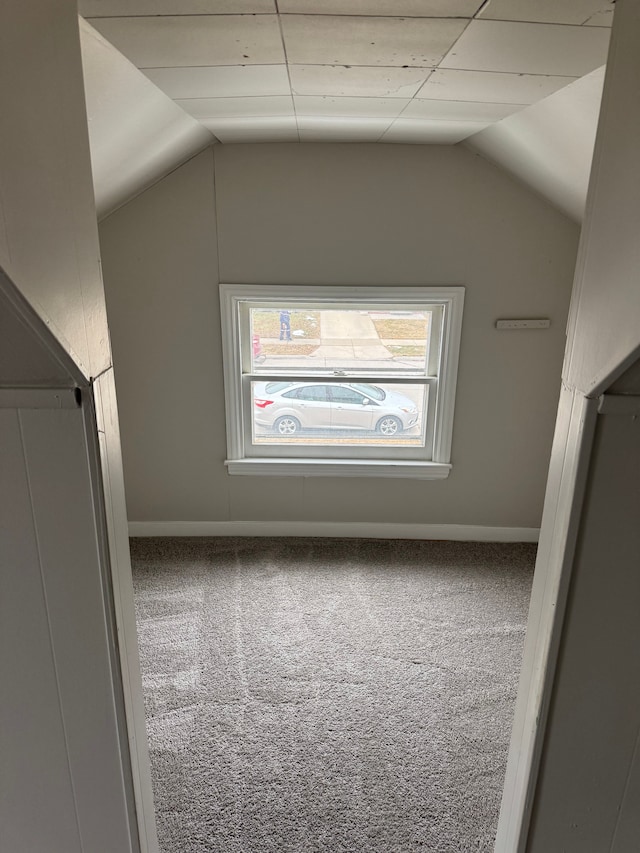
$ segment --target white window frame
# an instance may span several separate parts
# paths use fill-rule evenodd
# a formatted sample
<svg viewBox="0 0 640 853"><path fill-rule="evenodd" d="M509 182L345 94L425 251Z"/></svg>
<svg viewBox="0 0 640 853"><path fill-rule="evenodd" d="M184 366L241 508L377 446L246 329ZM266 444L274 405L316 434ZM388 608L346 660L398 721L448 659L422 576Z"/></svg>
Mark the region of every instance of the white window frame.
<svg viewBox="0 0 640 853"><path fill-rule="evenodd" d="M221 284L220 289L227 448L226 467L232 475L302 476L346 476L403 477L425 479L445 479L451 471L451 448L464 294L464 286L337 286ZM269 455L249 455L245 453L245 443L250 433L251 410L246 387L251 376L243 368L243 346L246 354L250 345L250 329L243 338L243 304L248 302L317 305L369 305L395 310L431 305L443 305L444 321L438 358L436 402L431 401L434 437L432 459L399 459L392 446L384 450L384 458L335 458L329 448L313 448L314 455L286 455L286 446L271 446ZM423 376L419 381L432 388ZM395 376L396 381L404 381L404 377ZM334 378L328 373L327 380Z"/></svg>

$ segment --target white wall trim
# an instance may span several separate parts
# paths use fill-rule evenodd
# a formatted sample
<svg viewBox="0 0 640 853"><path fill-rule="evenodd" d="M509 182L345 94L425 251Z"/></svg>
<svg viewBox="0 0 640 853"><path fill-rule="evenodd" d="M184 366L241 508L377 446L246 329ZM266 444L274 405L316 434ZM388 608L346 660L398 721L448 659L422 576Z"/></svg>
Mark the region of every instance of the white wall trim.
<svg viewBox="0 0 640 853"><path fill-rule="evenodd" d="M585 397L563 386L561 393L544 506L541 532L531 596L528 624L499 821L494 853L524 853L528 848L528 836L556 670L578 531L582 516L582 505L590 464L597 414L598 400Z"/></svg>
<svg viewBox="0 0 640 853"><path fill-rule="evenodd" d="M383 285L341 285L233 284L219 283L227 439L227 465L232 465L228 472L233 474L250 473L233 464L257 452L250 448L250 398L243 390L243 378L261 378L251 374L250 341L243 318L243 307L253 304L323 305L327 307L354 304L359 306L421 309L429 305L441 306L445 312L438 357L437 400L435 405L433 449L416 450L416 456L432 457L433 463L450 464L451 448L465 289L463 285L438 285L426 284L413 286ZM394 461L407 461L414 456L407 448L389 447L379 454ZM364 471L364 459L377 458L378 454L369 448L366 456L357 456L357 451L351 447L349 459L361 462L360 471ZM339 454L317 446L316 451L325 460L334 460ZM398 466L392 476L416 476L416 469L406 468L404 474ZM270 376L261 372L263 380L297 378L276 373ZM381 381L376 370L372 370L367 381ZM306 475L318 475L317 468L302 472ZM419 378L425 381L437 379L426 375ZM342 470L337 475L351 476Z"/></svg>
<svg viewBox="0 0 640 853"><path fill-rule="evenodd" d="M109 552L113 601L127 730L140 853L160 853L156 825L144 702L139 655L130 557L127 536L126 507L115 384L113 369L108 369L93 382L93 403L97 429L94 433L97 439L102 483L103 508Z"/></svg>
<svg viewBox="0 0 640 853"><path fill-rule="evenodd" d="M374 459L341 459L335 460L319 459L263 458L226 460L225 464L230 475L275 476L372 477L427 479L434 480L447 479L452 468L451 464L405 460L396 460L390 461Z"/></svg>
<svg viewBox="0 0 640 853"><path fill-rule="evenodd" d="M325 537L440 540L496 542L538 542L539 528L481 526L445 524L416 524L361 522L243 521L129 521L129 533L131 537L171 536L176 537L199 536L242 536Z"/></svg>

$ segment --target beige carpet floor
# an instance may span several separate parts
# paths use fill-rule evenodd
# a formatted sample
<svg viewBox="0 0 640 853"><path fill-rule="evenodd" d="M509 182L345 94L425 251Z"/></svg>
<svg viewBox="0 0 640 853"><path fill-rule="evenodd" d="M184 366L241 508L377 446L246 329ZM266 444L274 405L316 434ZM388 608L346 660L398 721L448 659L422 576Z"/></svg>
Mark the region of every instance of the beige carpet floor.
<svg viewBox="0 0 640 853"><path fill-rule="evenodd" d="M374 540L220 539L141 539L131 541L138 625L158 827L164 853L408 853L474 853L493 849L526 622L535 546Z"/></svg>

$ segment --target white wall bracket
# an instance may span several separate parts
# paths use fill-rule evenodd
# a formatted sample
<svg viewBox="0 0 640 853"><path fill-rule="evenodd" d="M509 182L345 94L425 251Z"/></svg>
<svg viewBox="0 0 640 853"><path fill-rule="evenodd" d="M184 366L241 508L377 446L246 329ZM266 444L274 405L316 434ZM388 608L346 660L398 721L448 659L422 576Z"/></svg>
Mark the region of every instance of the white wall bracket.
<svg viewBox="0 0 640 853"><path fill-rule="evenodd" d="M496 321L496 329L546 329L550 327L551 323L550 319L546 318L539 319L501 319Z"/></svg>

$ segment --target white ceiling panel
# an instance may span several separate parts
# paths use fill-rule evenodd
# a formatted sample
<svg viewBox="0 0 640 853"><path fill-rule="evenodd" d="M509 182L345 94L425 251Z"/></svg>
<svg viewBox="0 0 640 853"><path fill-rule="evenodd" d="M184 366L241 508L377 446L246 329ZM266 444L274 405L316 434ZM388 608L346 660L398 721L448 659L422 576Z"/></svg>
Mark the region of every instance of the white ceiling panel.
<svg viewBox="0 0 640 853"><path fill-rule="evenodd" d="M409 99L393 98L324 97L302 96L296 96L294 99L296 115L301 116L346 116L372 118L393 118L398 116L409 102Z"/></svg>
<svg viewBox="0 0 640 853"><path fill-rule="evenodd" d="M487 102L510 104L528 104L533 103L549 95L572 82L576 77L551 76L440 69L435 69L417 94L418 98Z"/></svg>
<svg viewBox="0 0 640 853"><path fill-rule="evenodd" d="M258 14L276 12L275 0L79 0L78 7L79 13L86 18L95 17L143 16L170 15Z"/></svg>
<svg viewBox="0 0 640 853"><path fill-rule="evenodd" d="M186 112L195 118L203 120L221 117L227 118L265 116L295 116L292 96L275 96L273 97L231 97L177 100L176 103Z"/></svg>
<svg viewBox="0 0 640 853"><path fill-rule="evenodd" d="M581 76L588 73L606 61L609 31L605 28L494 21L473 20L455 46L442 62L441 67L448 68L562 76Z"/></svg>
<svg viewBox="0 0 640 853"><path fill-rule="evenodd" d="M296 64L307 64L385 66L409 66L428 67L437 64L463 31L467 21L459 19L422 19L408 18L293 15L281 15L288 62ZM588 32L599 32L593 28Z"/></svg>
<svg viewBox="0 0 640 853"><path fill-rule="evenodd" d="M613 4L612 0L79 0L83 14L88 15L102 35L134 64L193 121L198 121L223 142L301 141L323 140L394 141L454 144L490 124L500 125L605 63Z"/></svg>
<svg viewBox="0 0 640 853"><path fill-rule="evenodd" d="M301 142L376 142L384 133L393 119L373 118L321 117L314 117L306 116L298 118L299 133Z"/></svg>
<svg viewBox="0 0 640 853"><path fill-rule="evenodd" d="M310 65L289 65L292 92L296 95L324 96L338 96L400 98L409 98L415 95L432 71L426 69L385 67Z"/></svg>
<svg viewBox="0 0 640 853"><path fill-rule="evenodd" d="M145 70L146 76L168 95L175 99L236 97L291 95L286 64L261 66L224 66L192 68L161 68Z"/></svg>
<svg viewBox="0 0 640 853"><path fill-rule="evenodd" d="M526 105L474 102L414 99L410 101L402 114L402 118L414 118L453 121L480 122L497 122L524 108Z"/></svg>
<svg viewBox="0 0 640 853"><path fill-rule="evenodd" d="M202 122L221 142L230 144L235 143L293 142L299 142L297 127L295 118L289 117L272 117L268 118L259 117L255 118L218 118L207 120Z"/></svg>
<svg viewBox="0 0 640 853"><path fill-rule="evenodd" d="M475 133L487 126L487 122L463 122L457 121L453 122L397 118L381 138L381 142L425 144L455 144Z"/></svg>
<svg viewBox="0 0 640 853"><path fill-rule="evenodd" d="M483 0L279 0L278 5L280 13L340 15L395 16L422 17L472 17L482 5Z"/></svg>
<svg viewBox="0 0 640 853"><path fill-rule="evenodd" d="M597 13L585 22L585 26L598 26L611 28L613 23L614 7Z"/></svg>
<svg viewBox="0 0 640 853"><path fill-rule="evenodd" d="M277 15L238 15L192 16L174 16L117 18L95 18L90 21L115 47L140 68L285 63Z"/></svg>
<svg viewBox="0 0 640 853"><path fill-rule="evenodd" d="M582 25L593 15L603 10L612 8L613 4L607 0L490 0L478 15L479 18L508 21L517 21Z"/></svg>

